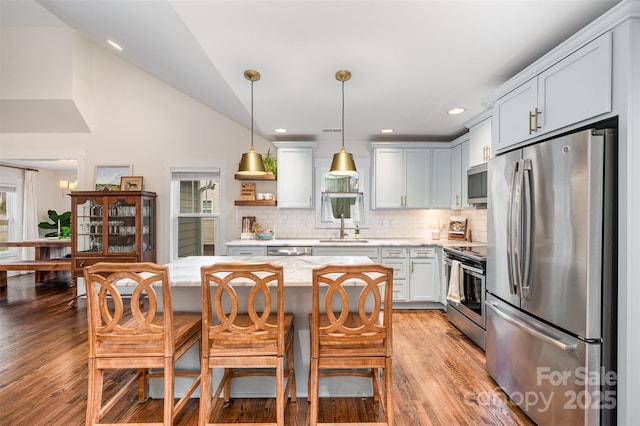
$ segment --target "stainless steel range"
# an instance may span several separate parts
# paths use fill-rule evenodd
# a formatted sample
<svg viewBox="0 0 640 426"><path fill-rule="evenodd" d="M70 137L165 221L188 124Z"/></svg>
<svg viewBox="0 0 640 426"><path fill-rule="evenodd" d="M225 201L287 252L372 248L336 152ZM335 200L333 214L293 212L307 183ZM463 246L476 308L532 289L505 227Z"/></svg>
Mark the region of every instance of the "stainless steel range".
<svg viewBox="0 0 640 426"><path fill-rule="evenodd" d="M450 285L451 273L455 261L460 263L455 267L459 274L461 301L447 300L447 317L450 322L459 329L480 347L485 350L485 331L486 327L485 314L485 275L487 252L486 246L463 247L457 246L444 248L444 255L446 285Z"/></svg>

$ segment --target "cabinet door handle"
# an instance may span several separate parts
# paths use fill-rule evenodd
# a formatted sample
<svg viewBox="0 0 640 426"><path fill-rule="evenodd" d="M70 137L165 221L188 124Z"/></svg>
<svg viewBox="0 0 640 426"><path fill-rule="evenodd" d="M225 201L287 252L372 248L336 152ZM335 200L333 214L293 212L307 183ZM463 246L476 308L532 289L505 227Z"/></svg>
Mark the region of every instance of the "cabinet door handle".
<svg viewBox="0 0 640 426"><path fill-rule="evenodd" d="M411 271L413 274L414 270L414 261L409 262L411 263Z"/></svg>
<svg viewBox="0 0 640 426"><path fill-rule="evenodd" d="M455 205L458 206L460 205L460 195L456 195L456 200Z"/></svg>
<svg viewBox="0 0 640 426"><path fill-rule="evenodd" d="M483 161L487 161L490 160L490 148L488 145L484 145L486 146L483 146Z"/></svg>
<svg viewBox="0 0 640 426"><path fill-rule="evenodd" d="M529 134L536 132L541 128L538 123L538 117L541 113L537 107L536 107L533 112L529 110Z"/></svg>

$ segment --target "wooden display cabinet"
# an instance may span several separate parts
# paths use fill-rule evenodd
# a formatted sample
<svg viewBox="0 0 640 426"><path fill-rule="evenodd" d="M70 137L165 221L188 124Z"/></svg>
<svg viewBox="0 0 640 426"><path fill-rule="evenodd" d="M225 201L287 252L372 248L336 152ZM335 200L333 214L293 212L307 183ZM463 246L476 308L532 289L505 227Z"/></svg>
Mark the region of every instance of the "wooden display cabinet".
<svg viewBox="0 0 640 426"><path fill-rule="evenodd" d="M72 273L74 280L83 276L83 268L98 262L156 262L156 193L142 191L75 191L70 194L72 201Z"/></svg>

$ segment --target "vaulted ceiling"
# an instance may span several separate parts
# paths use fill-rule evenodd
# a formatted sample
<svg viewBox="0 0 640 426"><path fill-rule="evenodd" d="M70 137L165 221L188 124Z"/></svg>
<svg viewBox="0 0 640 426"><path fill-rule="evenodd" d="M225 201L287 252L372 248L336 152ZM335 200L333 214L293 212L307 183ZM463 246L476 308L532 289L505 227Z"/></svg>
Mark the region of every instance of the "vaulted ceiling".
<svg viewBox="0 0 640 426"><path fill-rule="evenodd" d="M241 124L250 127L250 82L243 77L244 70L255 69L263 75L254 85L254 115L256 131L269 139L339 140L341 124L341 83L334 78L337 70L348 69L353 77L345 83L345 138L356 140L450 140L464 132L464 122L486 109L481 100L502 83L614 5L618 0L508 0L320 1L116 0L67 1L63 0L1 0L0 21L3 26L35 26L68 25L109 50L108 38L124 48L114 53ZM447 111L454 107L466 108L463 114L448 116ZM396 132L385 136L379 131L390 127ZM284 135L275 132L276 127L289 129Z"/></svg>

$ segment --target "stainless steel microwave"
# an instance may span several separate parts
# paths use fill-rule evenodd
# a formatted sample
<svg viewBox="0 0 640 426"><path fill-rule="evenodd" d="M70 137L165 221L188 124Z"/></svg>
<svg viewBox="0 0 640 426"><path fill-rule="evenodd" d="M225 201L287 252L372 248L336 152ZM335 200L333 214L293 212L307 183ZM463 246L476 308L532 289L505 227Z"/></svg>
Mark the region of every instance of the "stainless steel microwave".
<svg viewBox="0 0 640 426"><path fill-rule="evenodd" d="M488 168L486 162L468 169L467 174L467 189L468 193L467 200L468 204L487 204L487 189L488 191L487 172Z"/></svg>

